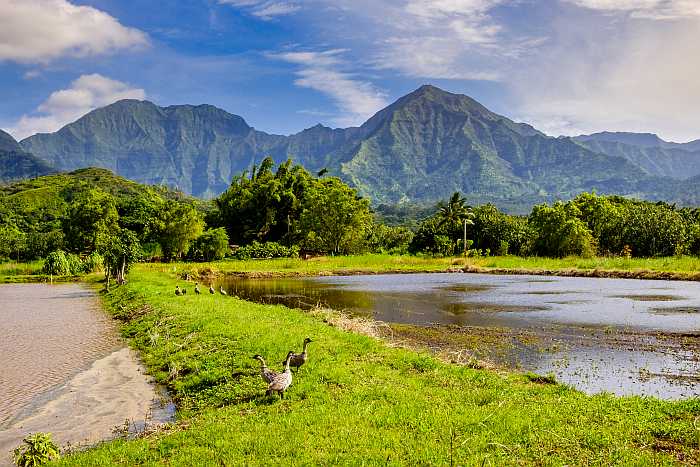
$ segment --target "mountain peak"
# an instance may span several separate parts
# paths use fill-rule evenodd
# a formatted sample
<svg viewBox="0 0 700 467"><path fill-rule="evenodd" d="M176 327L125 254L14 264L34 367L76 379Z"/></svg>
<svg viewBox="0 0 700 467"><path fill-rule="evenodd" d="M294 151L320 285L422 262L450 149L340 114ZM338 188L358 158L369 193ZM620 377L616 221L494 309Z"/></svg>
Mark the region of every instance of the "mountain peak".
<svg viewBox="0 0 700 467"><path fill-rule="evenodd" d="M17 141L9 134L0 129L0 151L15 151L19 152L21 149Z"/></svg>

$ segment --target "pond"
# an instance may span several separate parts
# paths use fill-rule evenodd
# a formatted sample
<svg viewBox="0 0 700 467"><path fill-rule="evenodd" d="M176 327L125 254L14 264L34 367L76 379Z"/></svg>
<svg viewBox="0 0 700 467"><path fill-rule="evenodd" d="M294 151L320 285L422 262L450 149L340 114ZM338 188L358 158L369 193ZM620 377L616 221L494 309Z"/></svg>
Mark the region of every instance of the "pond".
<svg viewBox="0 0 700 467"><path fill-rule="evenodd" d="M134 353L126 347L111 319L101 310L96 295L88 288L79 284L9 284L0 286L0 364L0 465L10 464L9 451L18 445L26 434L39 431L51 432L60 444L87 445L113 436L114 426L123 426L126 419L132 421L127 431L141 430L146 423L155 423L169 420L173 414L173 407L149 380Z"/></svg>
<svg viewBox="0 0 700 467"><path fill-rule="evenodd" d="M460 342L471 342L464 347L474 356L499 366L542 374L554 374L558 380L589 393L606 391L621 395L646 395L672 399L700 396L700 283L688 282L511 275L438 273L267 279L227 278L220 283L230 293L255 302L280 304L308 309L317 306L333 308L391 323L410 325L431 331L423 344L451 347L459 352ZM420 336L420 332L411 331L411 337ZM405 327L396 326L399 335ZM461 333L461 341L453 338Z"/></svg>

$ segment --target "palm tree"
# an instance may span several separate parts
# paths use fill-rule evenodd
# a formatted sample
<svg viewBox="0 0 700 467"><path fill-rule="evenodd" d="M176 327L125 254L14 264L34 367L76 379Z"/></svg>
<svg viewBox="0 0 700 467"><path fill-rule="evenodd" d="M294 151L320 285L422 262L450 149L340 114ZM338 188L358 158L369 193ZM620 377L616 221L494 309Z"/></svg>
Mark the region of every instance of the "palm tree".
<svg viewBox="0 0 700 467"><path fill-rule="evenodd" d="M467 244L466 243L466 231L467 225L474 225L473 219L474 215L471 207L466 204L466 200L461 196L459 192L454 192L447 204L442 204L439 208L438 216L440 217L439 227L447 226L453 232L456 226L463 226L464 240L464 250L466 255Z"/></svg>

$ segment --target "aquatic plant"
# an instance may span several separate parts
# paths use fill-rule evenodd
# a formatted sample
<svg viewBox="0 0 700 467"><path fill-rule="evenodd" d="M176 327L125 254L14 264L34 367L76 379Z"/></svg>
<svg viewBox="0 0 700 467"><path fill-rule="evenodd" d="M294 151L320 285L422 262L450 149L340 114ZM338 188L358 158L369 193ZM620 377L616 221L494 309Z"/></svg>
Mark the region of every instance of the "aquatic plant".
<svg viewBox="0 0 700 467"><path fill-rule="evenodd" d="M50 461L60 459L59 448L52 438L51 433L43 433L39 432L24 438L22 444L13 451L13 455L15 464L20 467L38 466Z"/></svg>

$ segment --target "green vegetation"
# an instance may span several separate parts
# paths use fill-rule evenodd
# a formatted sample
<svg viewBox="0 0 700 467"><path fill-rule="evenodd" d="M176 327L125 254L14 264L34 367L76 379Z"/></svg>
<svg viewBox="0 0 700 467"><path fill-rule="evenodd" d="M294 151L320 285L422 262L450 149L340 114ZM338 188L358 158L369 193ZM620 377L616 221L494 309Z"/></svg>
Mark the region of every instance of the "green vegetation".
<svg viewBox="0 0 700 467"><path fill-rule="evenodd" d="M678 462L692 462L700 454L694 422L700 414L700 401L666 402L650 398L619 398L604 394L591 397L562 385L534 382L524 375L505 374L444 363L427 354L388 346L373 338L332 327L326 323L341 323L371 331L370 323L337 319L336 315L307 313L278 306L260 305L217 295L175 297L170 293L181 280L172 275L149 271L145 264L132 271L129 283L103 296L105 305L124 323L123 329L156 379L170 388L180 408L180 423L174 427L134 441L116 440L64 458L59 465L166 464L170 465L261 464L348 464L359 463L490 465L526 464L583 465L671 465ZM305 336L314 338L308 363L297 373L284 401L264 395L266 387L251 356L261 353L275 368L289 349L298 350Z"/></svg>
<svg viewBox="0 0 700 467"><path fill-rule="evenodd" d="M315 173L328 168L328 173L342 179L375 204L434 203L457 191L465 194L473 205L491 202L508 212L526 213L535 204L574 196L586 190L692 203L698 200L698 180L685 180L700 173L697 151L649 151L639 146L594 145L581 139L548 137L529 125L515 122L491 111L467 96L445 92L433 86L423 86L380 111L359 128L333 129L318 125L291 136L271 135L251 128L242 118L210 105L159 107L148 101L123 100L91 112L57 133L34 135L20 142L23 149L65 171L87 166L119 167L119 175L145 183L165 183L206 199L216 197L228 188L231 174L250 170L250 161L261 161L269 154L277 164L291 158ZM139 128L142 137L133 138L132 128Z"/></svg>
<svg viewBox="0 0 700 467"><path fill-rule="evenodd" d="M59 448L53 440L50 433L35 433L24 438L22 445L15 449L13 453L13 460L18 467L32 467L39 466L51 461L60 459Z"/></svg>
<svg viewBox="0 0 700 467"><path fill-rule="evenodd" d="M368 201L359 197L353 189L336 178L324 178L314 177L300 165L292 165L291 161L284 162L273 173L274 163L271 157L264 159L259 167L254 167L249 177L244 173L234 178L230 188L215 201L217 211L211 216L210 223L225 227L231 240L239 244L248 244L254 241L267 242L280 242L287 245L297 245L302 249L335 254L347 254L362 251L366 246L367 232L373 223Z"/></svg>
<svg viewBox="0 0 700 467"><path fill-rule="evenodd" d="M654 203L615 196L599 196L595 194L584 193L567 202L557 202L552 205L536 205L528 217L505 215L492 205L485 205L473 209L473 222L467 229L467 237L474 240L471 256L480 256L514 254L524 256L538 256L555 257L576 256L591 257L595 255L614 256L656 257L689 254L696 255L700 253L700 209L678 208L674 205L661 202ZM410 252L421 252L446 255L458 254L462 248L456 238L457 222L451 221L452 228L445 227L445 207L440 207L436 213L421 223L409 248Z"/></svg>

